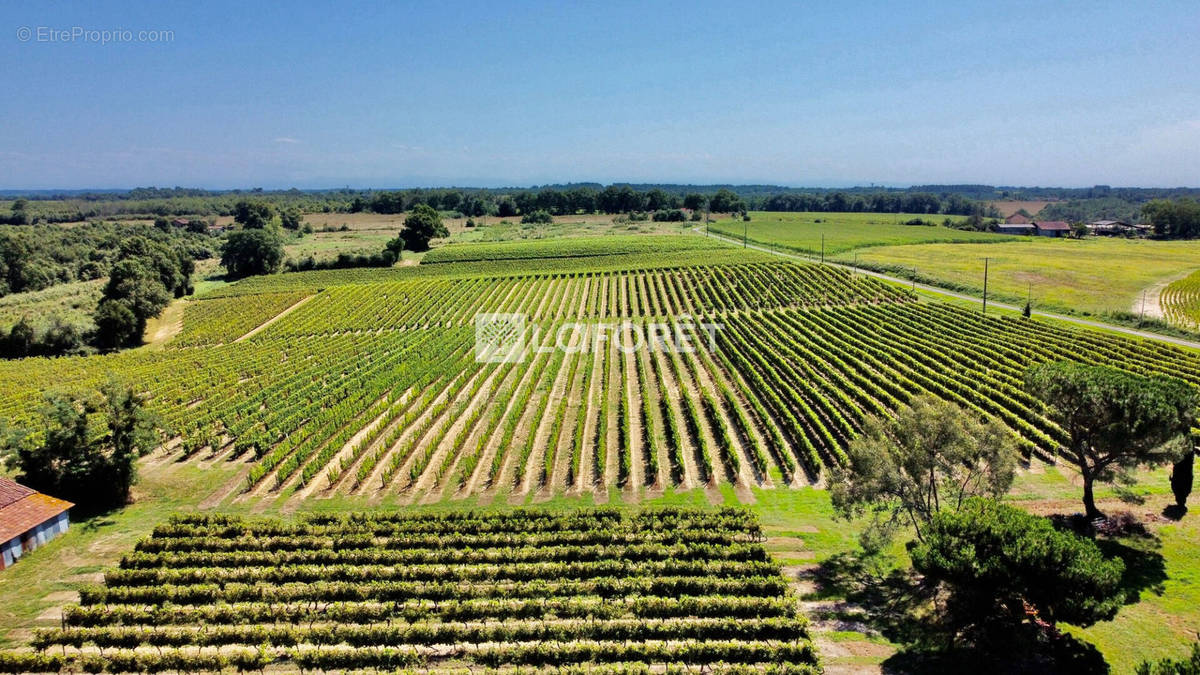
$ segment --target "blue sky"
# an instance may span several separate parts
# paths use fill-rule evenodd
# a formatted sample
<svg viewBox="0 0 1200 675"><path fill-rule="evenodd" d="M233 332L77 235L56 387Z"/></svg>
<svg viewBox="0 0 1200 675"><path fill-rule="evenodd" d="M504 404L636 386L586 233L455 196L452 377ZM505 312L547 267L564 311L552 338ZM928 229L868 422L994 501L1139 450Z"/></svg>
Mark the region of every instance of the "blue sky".
<svg viewBox="0 0 1200 675"><path fill-rule="evenodd" d="M522 185L569 181L718 182L817 185L971 183L1030 185L1200 185L1200 4L1194 2L839 2L430 2L426 3L10 2L0 8L0 61L6 100L0 112L0 188L65 188L181 185L212 187L399 187L417 185ZM49 42L45 28L130 31L133 43ZM169 42L137 42L141 30L173 31Z"/></svg>

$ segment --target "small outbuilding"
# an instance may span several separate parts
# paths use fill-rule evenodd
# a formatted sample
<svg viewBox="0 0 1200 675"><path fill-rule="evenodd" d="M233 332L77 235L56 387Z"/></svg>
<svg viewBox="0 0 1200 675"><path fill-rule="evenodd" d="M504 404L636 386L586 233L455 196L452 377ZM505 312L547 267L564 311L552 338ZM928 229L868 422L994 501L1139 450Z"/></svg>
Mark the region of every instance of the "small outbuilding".
<svg viewBox="0 0 1200 675"><path fill-rule="evenodd" d="M1022 225L1031 225L1031 220L1022 213L1018 212L1010 215L1005 219L1005 224Z"/></svg>
<svg viewBox="0 0 1200 675"><path fill-rule="evenodd" d="M1025 235L1032 235L1036 232L1033 224L1025 223L1007 223L997 223L996 228L997 232L1004 234Z"/></svg>
<svg viewBox="0 0 1200 675"><path fill-rule="evenodd" d="M1068 236L1072 230L1070 224L1064 221L1042 221L1033 223L1038 235L1048 237L1061 237Z"/></svg>
<svg viewBox="0 0 1200 675"><path fill-rule="evenodd" d="M17 561L24 553L34 550L67 531L69 524L69 509L75 504L40 493L8 478L0 477L0 570L6 569Z"/></svg>

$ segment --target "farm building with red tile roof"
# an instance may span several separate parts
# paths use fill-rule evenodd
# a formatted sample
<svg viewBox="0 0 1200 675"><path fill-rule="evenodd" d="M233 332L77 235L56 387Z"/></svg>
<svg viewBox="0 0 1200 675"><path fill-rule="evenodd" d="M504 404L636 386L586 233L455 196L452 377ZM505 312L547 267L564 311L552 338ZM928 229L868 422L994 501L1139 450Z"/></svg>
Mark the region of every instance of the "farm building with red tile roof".
<svg viewBox="0 0 1200 675"><path fill-rule="evenodd" d="M69 502L42 494L7 478L0 477L0 571L10 566L25 553L31 551L67 531L69 524L69 509L74 505Z"/></svg>
<svg viewBox="0 0 1200 675"><path fill-rule="evenodd" d="M1058 237L1069 235L1072 230L1070 224L1064 221L1034 221L1034 225L1039 236Z"/></svg>

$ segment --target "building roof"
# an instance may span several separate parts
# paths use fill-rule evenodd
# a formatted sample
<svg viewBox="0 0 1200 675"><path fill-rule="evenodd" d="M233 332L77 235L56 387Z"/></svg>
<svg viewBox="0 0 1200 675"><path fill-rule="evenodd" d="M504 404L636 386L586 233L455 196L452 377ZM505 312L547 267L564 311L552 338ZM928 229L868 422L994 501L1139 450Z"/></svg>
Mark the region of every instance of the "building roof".
<svg viewBox="0 0 1200 675"><path fill-rule="evenodd" d="M22 485L10 479L4 477L0 477L0 509L23 498L36 493L33 489Z"/></svg>
<svg viewBox="0 0 1200 675"><path fill-rule="evenodd" d="M1040 230L1050 230L1069 231L1071 227L1066 221L1037 221L1033 224Z"/></svg>
<svg viewBox="0 0 1200 675"><path fill-rule="evenodd" d="M1125 226L1129 226L1128 222L1117 220L1099 220L1088 223L1093 226L1100 227Z"/></svg>
<svg viewBox="0 0 1200 675"><path fill-rule="evenodd" d="M6 542L13 539L70 509L75 504L42 494L6 478L0 477L0 542Z"/></svg>
<svg viewBox="0 0 1200 675"><path fill-rule="evenodd" d="M1027 223L1006 223L1008 222L996 224L998 229L1015 229L1030 230L1034 229L1034 225Z"/></svg>
<svg viewBox="0 0 1200 675"><path fill-rule="evenodd" d="M1020 213L1013 213L1005 219L1005 224L1028 224L1031 222L1029 218Z"/></svg>

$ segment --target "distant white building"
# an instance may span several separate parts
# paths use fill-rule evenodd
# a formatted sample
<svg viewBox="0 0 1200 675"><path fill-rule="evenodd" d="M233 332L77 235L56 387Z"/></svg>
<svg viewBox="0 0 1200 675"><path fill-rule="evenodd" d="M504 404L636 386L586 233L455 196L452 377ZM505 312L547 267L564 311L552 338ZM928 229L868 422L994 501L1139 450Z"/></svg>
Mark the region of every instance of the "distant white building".
<svg viewBox="0 0 1200 675"><path fill-rule="evenodd" d="M69 502L42 494L7 478L0 477L0 570L6 569L13 564L25 553L35 549L67 531L69 524L69 509L74 505Z"/></svg>

